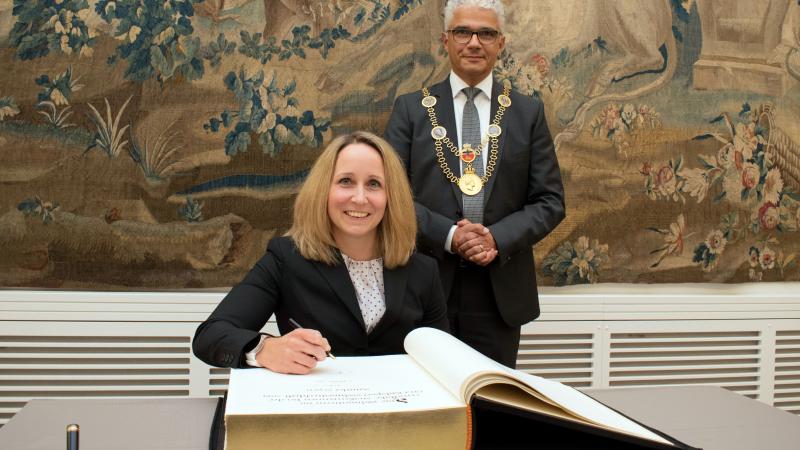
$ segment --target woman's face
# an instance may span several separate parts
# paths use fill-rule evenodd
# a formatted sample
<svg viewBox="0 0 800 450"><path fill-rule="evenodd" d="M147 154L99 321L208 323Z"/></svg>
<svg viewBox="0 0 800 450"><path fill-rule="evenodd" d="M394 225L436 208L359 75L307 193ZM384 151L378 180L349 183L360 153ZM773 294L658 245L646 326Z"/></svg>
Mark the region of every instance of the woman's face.
<svg viewBox="0 0 800 450"><path fill-rule="evenodd" d="M328 214L332 224L334 238L338 243L343 240L353 242L364 240L360 245L374 245L377 234L377 228L383 218L387 201L384 166L380 153L370 146L362 143L353 143L345 147L338 153L328 199Z"/></svg>

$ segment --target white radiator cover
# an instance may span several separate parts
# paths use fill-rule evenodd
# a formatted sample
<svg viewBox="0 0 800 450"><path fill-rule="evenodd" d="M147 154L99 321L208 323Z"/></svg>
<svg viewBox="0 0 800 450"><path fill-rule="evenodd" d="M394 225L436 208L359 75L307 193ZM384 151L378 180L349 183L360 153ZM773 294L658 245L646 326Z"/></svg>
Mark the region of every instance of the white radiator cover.
<svg viewBox="0 0 800 450"><path fill-rule="evenodd" d="M631 387L694 384L718 385L800 415L800 283L766 284L741 285L607 285L541 289L542 316L523 327L517 368L578 387ZM0 425L4 424L31 398L98 397L198 397L221 394L227 386L227 369L210 368L191 355L191 338L198 323L206 318L225 293L217 292L101 292L0 290ZM273 322L266 329L277 332Z"/></svg>

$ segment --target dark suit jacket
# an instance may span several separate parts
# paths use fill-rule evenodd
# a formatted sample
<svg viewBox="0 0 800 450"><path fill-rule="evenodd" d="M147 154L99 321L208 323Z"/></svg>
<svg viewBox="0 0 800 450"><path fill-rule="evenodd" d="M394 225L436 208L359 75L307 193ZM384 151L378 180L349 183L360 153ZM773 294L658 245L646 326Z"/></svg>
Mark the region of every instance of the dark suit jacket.
<svg viewBox="0 0 800 450"><path fill-rule="evenodd" d="M498 163L485 188L484 224L489 228L497 244L499 255L488 267L497 304L503 320L510 326L519 326L539 316L539 309L532 246L552 231L565 216L564 193L557 159L541 101L512 91L510 96L512 103L503 116ZM462 194L458 187L446 179L437 161L427 110L421 105L422 93L418 91L397 98L384 136L394 147L404 162L413 189L419 229L418 246L420 250L437 258L446 297L450 291L459 257L443 250L449 229L462 217ZM439 123L447 129L449 138L458 143L451 87L448 78L430 88L430 94L438 99L435 108ZM493 84L490 119L494 118L498 106L497 99L503 86L495 80ZM459 174L459 159L444 147L446 162L455 174Z"/></svg>
<svg viewBox="0 0 800 450"><path fill-rule="evenodd" d="M354 288L345 265L341 263L332 266L302 258L290 237L280 237L270 240L266 253L242 281L232 289L206 321L198 327L193 342L193 350L196 356L210 365L224 367L246 367L244 354L255 346L259 337L258 333L274 312L282 335L293 330L287 319L292 318L304 327L318 330L328 339L334 355L374 355L404 353L403 341L407 333L416 327L429 326L447 330L446 308L435 261L423 255L413 254L407 265L392 270L384 269L386 313L371 333L367 334Z"/></svg>

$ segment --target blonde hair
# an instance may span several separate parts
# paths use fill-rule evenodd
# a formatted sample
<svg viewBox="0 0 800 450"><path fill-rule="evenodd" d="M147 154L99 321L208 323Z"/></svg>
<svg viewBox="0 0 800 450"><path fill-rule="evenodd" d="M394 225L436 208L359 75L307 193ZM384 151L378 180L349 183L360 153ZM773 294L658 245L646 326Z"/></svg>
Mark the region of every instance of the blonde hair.
<svg viewBox="0 0 800 450"><path fill-rule="evenodd" d="M378 226L378 248L385 267L392 269L406 264L414 250L417 228L412 192L402 163L389 143L374 134L363 131L358 131L335 138L320 155L312 167L294 203L293 224L286 234L292 238L304 258L335 265L339 260L333 235L327 204L337 158L342 149L352 144L361 143L372 147L381 155L384 167L387 202L383 218Z"/></svg>

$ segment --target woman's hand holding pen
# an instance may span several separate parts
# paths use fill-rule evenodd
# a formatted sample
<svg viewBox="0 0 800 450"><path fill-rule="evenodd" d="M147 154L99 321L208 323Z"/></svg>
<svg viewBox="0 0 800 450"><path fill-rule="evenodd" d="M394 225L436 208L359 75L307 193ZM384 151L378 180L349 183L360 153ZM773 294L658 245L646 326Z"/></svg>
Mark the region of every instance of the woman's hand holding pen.
<svg viewBox="0 0 800 450"><path fill-rule="evenodd" d="M256 360L262 366L277 373L300 374L307 374L315 367L318 362L324 360L331 348L328 342L319 331L312 329L298 328L285 335L278 337L271 337L264 340L263 347L256 355Z"/></svg>

